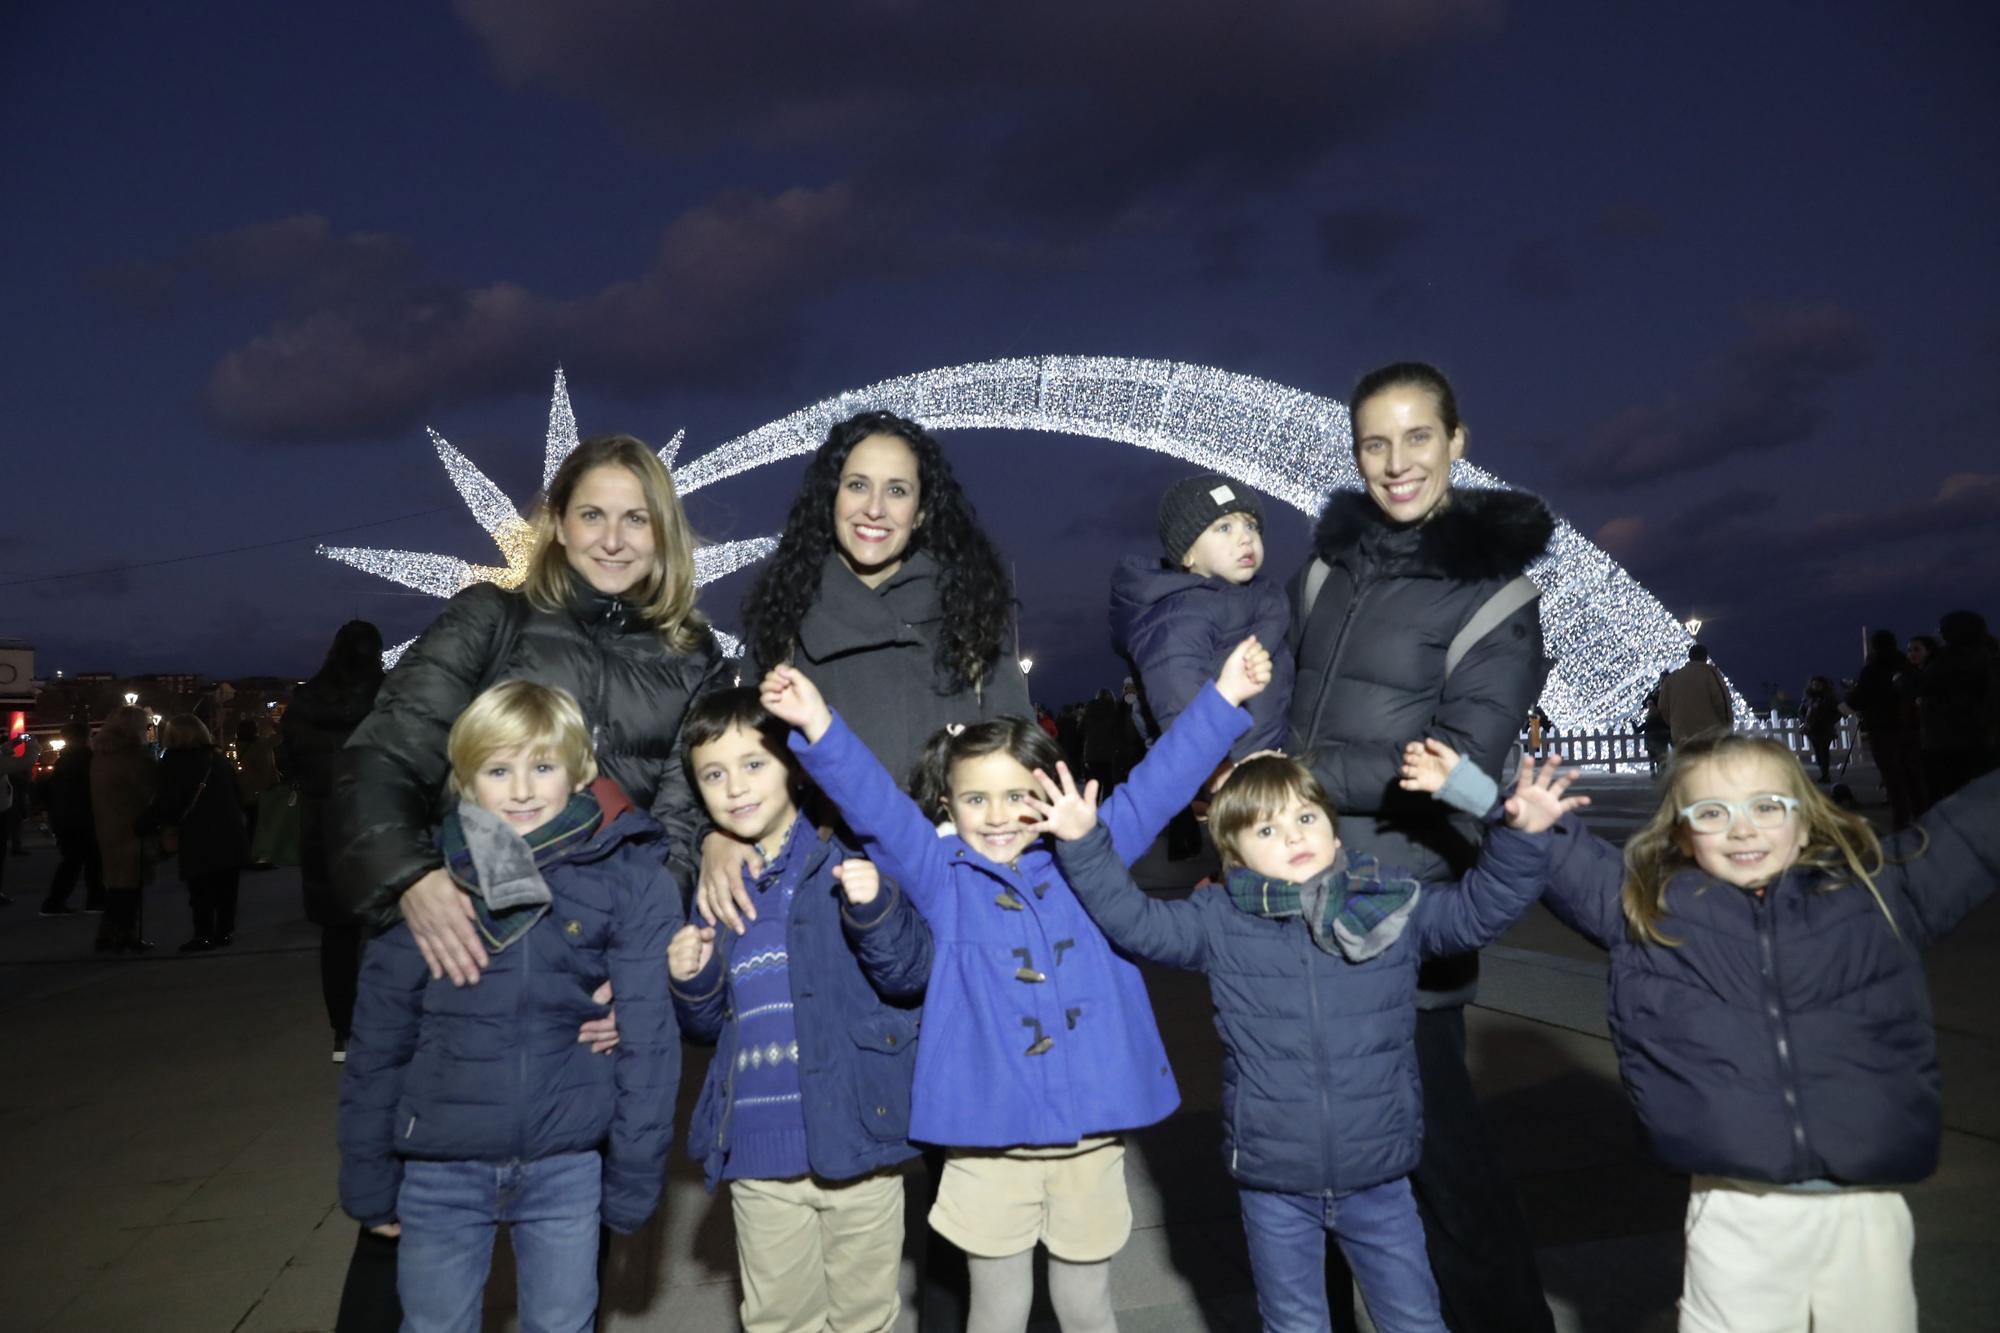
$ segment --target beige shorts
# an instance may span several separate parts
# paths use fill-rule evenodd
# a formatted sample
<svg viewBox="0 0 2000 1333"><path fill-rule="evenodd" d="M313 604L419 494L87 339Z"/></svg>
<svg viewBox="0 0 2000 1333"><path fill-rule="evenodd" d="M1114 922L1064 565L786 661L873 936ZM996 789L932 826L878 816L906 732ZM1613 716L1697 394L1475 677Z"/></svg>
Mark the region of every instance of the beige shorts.
<svg viewBox="0 0 2000 1333"><path fill-rule="evenodd" d="M934 1230L973 1257L994 1258L1010 1256L1043 1244L1053 1256L1075 1263L1099 1262L1119 1252L1130 1237L1132 1218L1124 1171L1124 1145L1118 1138L1092 1138L1071 1149L959 1150L948 1153L929 1221Z"/></svg>

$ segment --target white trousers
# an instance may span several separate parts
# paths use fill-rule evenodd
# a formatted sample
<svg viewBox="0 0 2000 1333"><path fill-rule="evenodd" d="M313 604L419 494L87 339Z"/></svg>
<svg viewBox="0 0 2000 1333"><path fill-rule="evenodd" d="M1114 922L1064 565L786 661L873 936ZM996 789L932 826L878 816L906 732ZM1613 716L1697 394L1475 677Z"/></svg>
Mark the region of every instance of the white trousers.
<svg viewBox="0 0 2000 1333"><path fill-rule="evenodd" d="M1825 1192L1787 1191L1751 1182L1696 1176L1686 1218L1686 1258L1679 1318L1680 1333L1917 1333L1917 1310L1911 1267L1914 1242L1913 1220L1903 1196L1892 1189Z"/></svg>

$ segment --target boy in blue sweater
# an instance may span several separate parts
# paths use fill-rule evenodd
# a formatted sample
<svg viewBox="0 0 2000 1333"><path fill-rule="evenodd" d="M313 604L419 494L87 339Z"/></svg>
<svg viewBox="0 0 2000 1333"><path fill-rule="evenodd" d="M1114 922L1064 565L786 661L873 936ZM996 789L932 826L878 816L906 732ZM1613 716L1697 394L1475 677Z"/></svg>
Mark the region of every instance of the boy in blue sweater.
<svg viewBox="0 0 2000 1333"><path fill-rule="evenodd" d="M902 1162L917 1155L907 1139L921 997L933 958L930 931L897 887L814 827L798 810L807 783L786 745L787 727L767 714L753 689L706 694L691 706L681 728L690 778L718 832L755 847L765 870L748 887L758 910L740 938L701 917L675 935L667 954L675 1007L686 1036L717 1047L690 1128L690 1153L703 1163L708 1188L729 1181L743 1294L740 1316L746 1333L825 1327L847 1333L887 1333L899 1316L898 1277L904 1233Z"/></svg>
<svg viewBox="0 0 2000 1333"><path fill-rule="evenodd" d="M433 980L406 924L372 939L365 955L340 1100L341 1205L365 1227L400 1239L397 1282L406 1333L470 1333L479 1326L495 1226L510 1223L523 1328L584 1330L594 1326L600 1221L620 1233L638 1230L658 1205L681 1057L659 962L680 919L680 893L663 864L660 827L607 779L598 783L588 727L571 695L529 681L509 681L476 697L448 734L453 789L461 799L439 834L446 867L472 902L492 964L474 987ZM611 1060L577 1042L578 1023L601 1013L591 994L608 979L616 988L621 1040Z"/></svg>
<svg viewBox="0 0 2000 1333"><path fill-rule="evenodd" d="M1554 760L1525 776L1504 805L1505 825L1490 829L1478 864L1457 884L1420 885L1341 849L1332 805L1309 769L1279 754L1248 758L1222 783L1210 810L1210 827L1228 872L1225 881L1178 902L1151 899L1135 885L1098 819L1095 783L1079 794L1066 766L1036 776L1046 798L1035 806L1073 891L1112 942L1133 956L1207 974L1224 1049L1223 1151L1239 1194L1263 1327L1283 1333L1331 1326L1323 1269L1326 1232L1335 1234L1380 1333L1445 1333L1408 1175L1418 1158L1423 1128L1414 1038L1417 964L1422 956L1470 950L1494 939L1536 898L1547 882L1551 824L1583 798L1568 798Z"/></svg>

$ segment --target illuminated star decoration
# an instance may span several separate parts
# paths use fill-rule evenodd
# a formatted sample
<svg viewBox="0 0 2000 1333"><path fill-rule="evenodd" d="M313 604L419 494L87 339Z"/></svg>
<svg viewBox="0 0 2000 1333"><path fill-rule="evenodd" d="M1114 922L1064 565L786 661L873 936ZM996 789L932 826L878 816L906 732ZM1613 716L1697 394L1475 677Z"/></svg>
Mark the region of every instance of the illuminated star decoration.
<svg viewBox="0 0 2000 1333"><path fill-rule="evenodd" d="M832 424L863 410L888 409L937 429L989 428L1051 432L1136 445L1233 477L1314 517L1332 488L1359 489L1347 413L1342 403L1265 380L1205 366L1132 358L1045 356L972 363L892 379L831 397L718 446L675 472L681 496L748 470L816 450ZM1684 663L1691 632L1617 562L1560 518L1547 554L1528 571L1542 589L1541 617L1547 652L1555 660L1539 704L1555 724L1566 731L1622 725L1637 715L1660 673ZM430 436L461 495L508 559L507 567L476 566L448 556L358 548L320 548L329 556L425 592L447 597L479 579L518 585L531 544L518 511L471 462L434 432ZM697 584L707 584L762 557L776 546L772 537L709 546L696 553ZM558 369L550 416L544 484L578 441L563 376ZM1453 484L1469 488L1510 488L1493 474L1462 460L1453 466ZM684 436L678 435L660 454L671 469ZM1736 713L1747 716L1746 704L1731 690ZM741 647L719 633L733 656Z"/></svg>
<svg viewBox="0 0 2000 1333"><path fill-rule="evenodd" d="M433 553L365 547L318 547L319 554L427 594L447 599L474 583L488 582L515 589L526 579L535 548L534 528L502 490L469 459L435 430L426 432L449 477L478 524L490 535L506 563L500 566L479 565L457 557ZM580 442L563 370L556 369L542 471L542 489L544 494L561 464ZM697 550L694 558L696 586L707 584L759 559L776 547L773 539L761 538L710 545ZM670 470L686 434L683 430L658 453ZM731 636L718 630L715 635L727 655L740 655L740 644ZM393 666L414 639L393 646L384 653L385 667Z"/></svg>

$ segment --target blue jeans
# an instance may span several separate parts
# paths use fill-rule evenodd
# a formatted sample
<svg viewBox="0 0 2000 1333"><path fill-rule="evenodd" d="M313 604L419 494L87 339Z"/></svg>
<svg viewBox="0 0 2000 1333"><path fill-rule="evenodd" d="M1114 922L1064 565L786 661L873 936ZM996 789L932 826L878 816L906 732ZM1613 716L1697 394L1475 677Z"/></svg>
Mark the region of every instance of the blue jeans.
<svg viewBox="0 0 2000 1333"><path fill-rule="evenodd" d="M397 1214L402 1227L396 1284L403 1308L402 1333L478 1333L496 1223L509 1223L518 1276L518 1305L522 1333L589 1333L594 1328L602 1166L595 1151L562 1154L527 1162L406 1160Z"/></svg>
<svg viewBox="0 0 2000 1333"><path fill-rule="evenodd" d="M1330 1333L1331 1319L1324 1272L1326 1232L1332 1231L1353 1272L1378 1333L1446 1333L1420 1221L1407 1177L1344 1194L1292 1194L1241 1188L1241 1206L1259 1308L1266 1333Z"/></svg>

